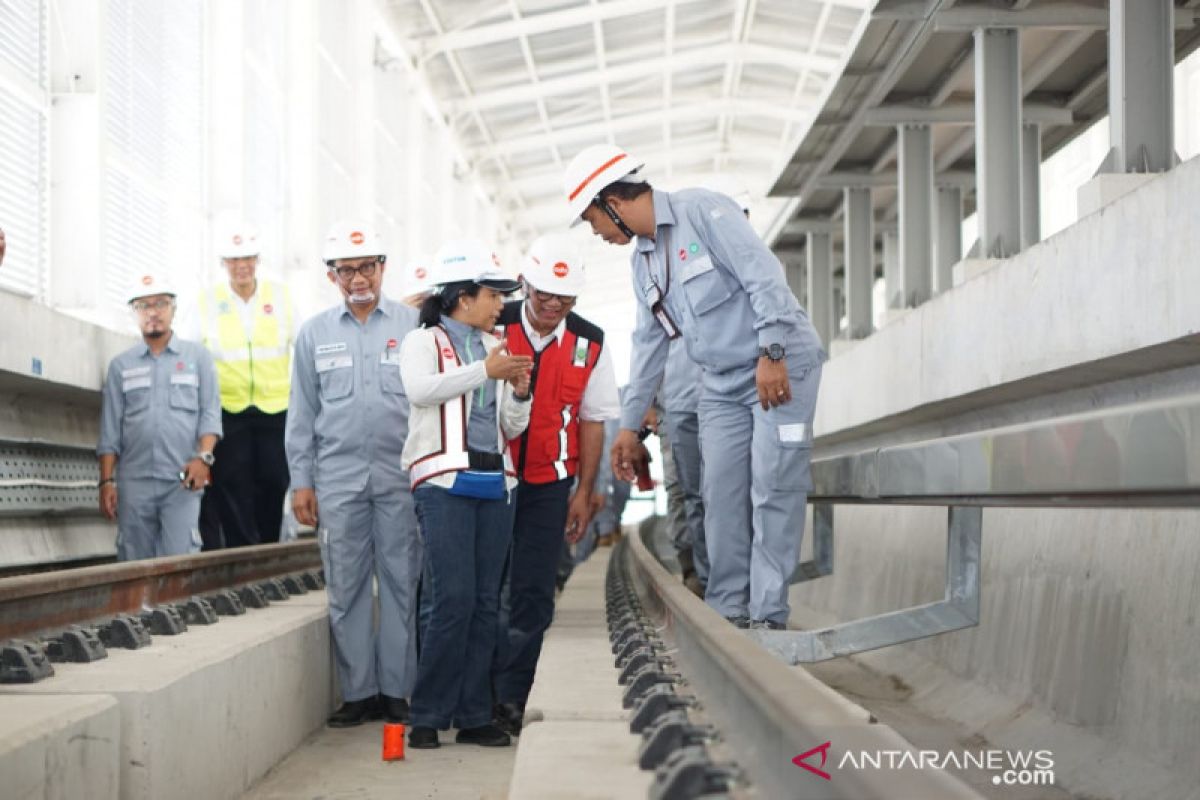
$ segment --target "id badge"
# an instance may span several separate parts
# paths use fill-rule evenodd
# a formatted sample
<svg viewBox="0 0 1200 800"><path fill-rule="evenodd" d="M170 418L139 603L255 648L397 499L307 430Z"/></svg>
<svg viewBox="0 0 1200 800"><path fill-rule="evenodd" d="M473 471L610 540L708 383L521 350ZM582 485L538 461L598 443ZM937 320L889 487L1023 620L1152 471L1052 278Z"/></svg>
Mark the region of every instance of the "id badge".
<svg viewBox="0 0 1200 800"><path fill-rule="evenodd" d="M672 340L679 338L681 333L678 327L667 312L662 300L660 300L650 308L653 314L666 333L669 339Z"/></svg>

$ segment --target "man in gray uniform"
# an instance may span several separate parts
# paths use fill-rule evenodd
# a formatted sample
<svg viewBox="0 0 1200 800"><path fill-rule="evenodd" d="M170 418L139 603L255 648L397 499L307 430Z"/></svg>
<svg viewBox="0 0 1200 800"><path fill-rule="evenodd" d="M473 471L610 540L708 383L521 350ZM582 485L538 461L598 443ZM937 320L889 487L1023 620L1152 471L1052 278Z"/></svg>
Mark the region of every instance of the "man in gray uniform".
<svg viewBox="0 0 1200 800"><path fill-rule="evenodd" d="M201 495L209 482L213 448L221 434L220 402L215 368L210 355L200 344L179 339L171 329L175 307L175 291L158 276L142 275L128 296L144 341L112 359L103 388L100 436L97 452L100 464L99 505L105 517L118 522L117 557L122 560L186 554L200 550L198 521Z"/></svg>
<svg viewBox="0 0 1200 800"><path fill-rule="evenodd" d="M698 406L702 376L701 368L688 357L682 337L670 343L662 386L659 395L664 412L661 422L664 428L681 500L682 519L673 533L676 537L675 547L680 556L684 584L697 595L703 597L709 574L708 556L705 542L704 509L701 484L703 465L699 442ZM664 482L667 467L664 462Z"/></svg>
<svg viewBox="0 0 1200 800"><path fill-rule="evenodd" d="M295 348L285 440L296 521L317 528L326 577L330 621L343 704L328 720L331 727L351 727L382 716L393 722L407 721L408 701L416 675L415 611L422 552L408 474L401 467L401 453L407 436L409 405L399 371L400 343L419 323L417 310L380 296L386 260L376 235L363 223L337 223L329 232L322 251L330 277L345 301L307 321L299 332ZM378 578L378 634L373 616L373 578Z"/></svg>
<svg viewBox="0 0 1200 800"><path fill-rule="evenodd" d="M738 204L727 196L700 188L667 193L651 189L637 173L642 166L617 146L597 145L583 150L567 168L564 186L572 225L584 220L609 243L621 245L637 240L631 259L633 284L638 303L630 380L623 405L621 431L611 453L615 475L632 480L638 458L636 431L663 377L671 340L683 336L689 357L703 369L699 415L701 448L706 466L703 481L706 541L711 566L705 601L738 627L785 628L788 615L788 579L798 560L810 474L812 426L824 352L810 321L786 283L782 266L753 230Z"/></svg>

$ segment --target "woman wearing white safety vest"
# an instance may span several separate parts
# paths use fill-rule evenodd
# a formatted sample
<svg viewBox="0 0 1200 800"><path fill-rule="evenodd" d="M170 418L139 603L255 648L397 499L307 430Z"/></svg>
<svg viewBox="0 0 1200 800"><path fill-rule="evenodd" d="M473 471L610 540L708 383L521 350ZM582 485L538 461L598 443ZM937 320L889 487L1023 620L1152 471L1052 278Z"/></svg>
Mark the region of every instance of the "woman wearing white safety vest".
<svg viewBox="0 0 1200 800"><path fill-rule="evenodd" d="M509 737L493 725L489 675L496 634L500 582L511 537L516 479L506 443L523 433L529 421L531 358L508 355L504 342L490 334L503 308L503 296L519 286L501 271L494 253L476 241L463 241L446 244L434 257L434 292L421 307L421 328L407 335L401 347L401 372L411 405L410 427L401 462L410 475L425 552L422 606L423 625L418 675L412 698L409 746L417 749L439 747L437 730L457 727L457 742L493 746L509 745Z"/></svg>

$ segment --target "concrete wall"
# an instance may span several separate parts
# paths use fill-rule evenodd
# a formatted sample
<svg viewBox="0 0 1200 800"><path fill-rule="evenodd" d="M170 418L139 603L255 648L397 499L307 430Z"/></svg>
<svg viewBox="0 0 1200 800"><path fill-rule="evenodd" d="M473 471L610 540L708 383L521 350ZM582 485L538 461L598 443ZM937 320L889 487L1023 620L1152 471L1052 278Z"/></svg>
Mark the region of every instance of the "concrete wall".
<svg viewBox="0 0 1200 800"><path fill-rule="evenodd" d="M1200 736L1200 641L1197 630L1200 511L985 509L981 622L976 628L862 655L861 660L911 686L913 702L1001 746L1054 750L1059 784L1097 798L1193 797L1200 775L1194 744ZM1196 391L1200 383L1200 224L1200 160L1194 159L1050 239L920 307L831 361L826 367L817 417L818 452L832 453ZM847 506L835 509L835 574L792 590L795 622L825 624L939 599L942 594L946 515L945 509Z"/></svg>

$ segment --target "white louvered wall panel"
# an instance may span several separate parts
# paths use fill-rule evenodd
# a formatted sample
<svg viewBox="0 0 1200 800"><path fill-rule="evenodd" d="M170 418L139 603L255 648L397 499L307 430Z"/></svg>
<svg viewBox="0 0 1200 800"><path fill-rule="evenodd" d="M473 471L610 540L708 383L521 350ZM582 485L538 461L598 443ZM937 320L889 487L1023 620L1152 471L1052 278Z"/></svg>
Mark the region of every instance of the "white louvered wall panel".
<svg viewBox="0 0 1200 800"><path fill-rule="evenodd" d="M44 300L48 258L48 175L47 4L36 0L0 1L0 226L6 233L7 253L0 274L0 288Z"/></svg>
<svg viewBox="0 0 1200 800"><path fill-rule="evenodd" d="M107 144L104 172L104 282L111 311L124 308L126 288L135 277L150 271L182 276L199 268L203 226L203 21L201 0L174 0L170 5L148 0L111 0L108 5L104 128Z"/></svg>

